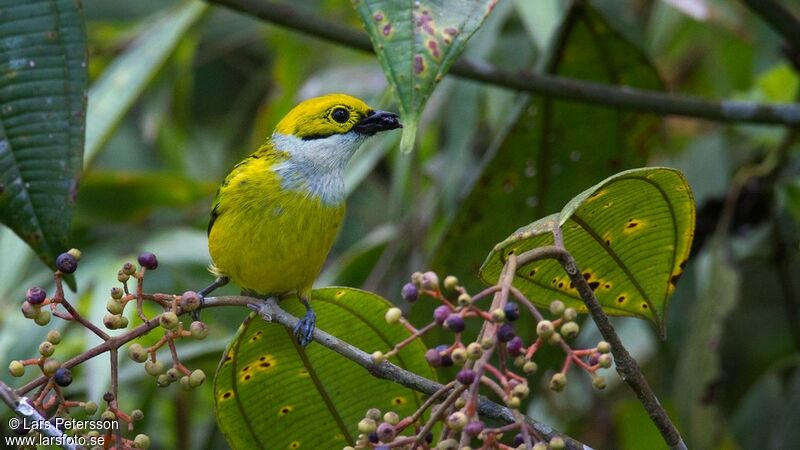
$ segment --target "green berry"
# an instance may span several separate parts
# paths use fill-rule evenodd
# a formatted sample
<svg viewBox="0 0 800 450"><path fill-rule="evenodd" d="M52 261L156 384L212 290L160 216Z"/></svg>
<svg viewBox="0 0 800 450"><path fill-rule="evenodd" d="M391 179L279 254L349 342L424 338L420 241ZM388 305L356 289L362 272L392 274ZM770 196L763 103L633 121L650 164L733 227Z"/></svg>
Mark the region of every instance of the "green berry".
<svg viewBox="0 0 800 450"><path fill-rule="evenodd" d="M128 281L130 277L129 275L120 270L117 274L117 278L119 282L124 283Z"/></svg>
<svg viewBox="0 0 800 450"><path fill-rule="evenodd" d="M392 425L396 425L400 420L399 416L396 412L392 411L388 411L390 412L385 413L383 417L384 422L386 422Z"/></svg>
<svg viewBox="0 0 800 450"><path fill-rule="evenodd" d="M159 322L162 327L168 330L173 330L177 328L179 323L178 316L173 312L169 311L163 313L159 318Z"/></svg>
<svg viewBox="0 0 800 450"><path fill-rule="evenodd" d="M450 438L449 439L443 440L438 443L435 450L459 450L459 443L456 439Z"/></svg>
<svg viewBox="0 0 800 450"><path fill-rule="evenodd" d="M370 433L376 430L377 426L376 421L371 418L365 418L358 422L358 428L359 432L366 434Z"/></svg>
<svg viewBox="0 0 800 450"><path fill-rule="evenodd" d="M55 350L55 346L49 341L45 341L40 344L39 348L39 352L42 356L47 357L52 356Z"/></svg>
<svg viewBox="0 0 800 450"><path fill-rule="evenodd" d="M124 305L118 299L110 298L107 302L106 307L107 311L111 314L117 315L122 313L124 309Z"/></svg>
<svg viewBox="0 0 800 450"><path fill-rule="evenodd" d="M529 395L530 391L528 386L524 383L520 383L513 388L511 392L512 395L521 398L525 398Z"/></svg>
<svg viewBox="0 0 800 450"><path fill-rule="evenodd" d="M552 438L551 439L549 445L552 450L563 450L565 447L565 442L563 438L557 436Z"/></svg>
<svg viewBox="0 0 800 450"><path fill-rule="evenodd" d="M165 387L169 386L171 382L169 378L166 374L159 374L157 378L157 386L160 387Z"/></svg>
<svg viewBox="0 0 800 450"><path fill-rule="evenodd" d="M550 312L555 316L561 316L566 308L564 303L562 301L558 300L554 300L550 303L549 308Z"/></svg>
<svg viewBox="0 0 800 450"><path fill-rule="evenodd" d="M180 379L180 375L181 377L180 373L177 368L173 367L169 369L168 369L166 373L166 375L169 379L170 382L174 382Z"/></svg>
<svg viewBox="0 0 800 450"><path fill-rule="evenodd" d="M577 312L574 308L570 307L565 309L562 315L562 316L565 321L574 321L577 316Z"/></svg>
<svg viewBox="0 0 800 450"><path fill-rule="evenodd" d="M198 321L193 321L190 325L190 330L191 336L195 339L200 340L205 339L208 335L209 331L208 327L204 322Z"/></svg>
<svg viewBox="0 0 800 450"><path fill-rule="evenodd" d="M458 278L454 276L450 275L444 278L444 287L446 290L453 291L457 289L459 282Z"/></svg>
<svg viewBox="0 0 800 450"><path fill-rule="evenodd" d="M483 349L487 350L493 347L495 343L493 337L486 337L482 339L480 344Z"/></svg>
<svg viewBox="0 0 800 450"><path fill-rule="evenodd" d="M542 320L538 322L536 329L537 335L542 338L546 339L553 335L555 330L554 326L552 322L548 320Z"/></svg>
<svg viewBox="0 0 800 450"><path fill-rule="evenodd" d="M21 310L24 317L30 319L35 319L41 310L40 307L32 304L26 300L22 303Z"/></svg>
<svg viewBox="0 0 800 450"><path fill-rule="evenodd" d="M62 337L58 330L52 330L48 332L47 337L47 341L54 345L60 344Z"/></svg>
<svg viewBox="0 0 800 450"><path fill-rule="evenodd" d="M54 375L55 373L61 366L60 362L52 358L47 358L44 362L42 366L42 370L45 375L49 377Z"/></svg>
<svg viewBox="0 0 800 450"><path fill-rule="evenodd" d="M385 319L388 324L394 324L399 322L402 315L402 311L398 308L394 307L388 309L385 314Z"/></svg>
<svg viewBox="0 0 800 450"><path fill-rule="evenodd" d="M194 387L200 386L206 379L206 375L203 370L199 369L195 369L189 376L189 381L191 386Z"/></svg>
<svg viewBox="0 0 800 450"><path fill-rule="evenodd" d="M24 364L20 361L15 360L10 363L8 368L11 375L15 377L19 377L23 376L25 372L25 368Z"/></svg>
<svg viewBox="0 0 800 450"><path fill-rule="evenodd" d="M51 319L51 313L47 310L41 309L35 317L34 322L38 325L43 326L48 325Z"/></svg>
<svg viewBox="0 0 800 450"><path fill-rule="evenodd" d="M121 288L117 287L113 287L110 291L111 298L116 299L114 300L119 300L123 297L124 293L124 292Z"/></svg>
<svg viewBox="0 0 800 450"><path fill-rule="evenodd" d="M82 256L82 252L78 249L74 248L71 248L67 253L73 256L75 259L79 261L80 260Z"/></svg>
<svg viewBox="0 0 800 450"><path fill-rule="evenodd" d="M117 316L113 314L110 313L106 313L103 317L103 323L106 328L111 330L116 329L117 321Z"/></svg>
<svg viewBox="0 0 800 450"><path fill-rule="evenodd" d="M599 358L598 359L598 363L600 367L605 368L610 368L612 364L613 361L611 355L606 353L607 354L601 354Z"/></svg>
<svg viewBox="0 0 800 450"><path fill-rule="evenodd" d="M576 337L579 333L580 329L579 325L575 322L570 321L565 323L561 327L560 332L563 337L568 338L572 338Z"/></svg>
<svg viewBox="0 0 800 450"><path fill-rule="evenodd" d="M136 362L141 363L145 362L147 360L148 354L144 347L137 343L133 343L135 344L130 345L128 349L128 355L130 359Z"/></svg>
<svg viewBox="0 0 800 450"><path fill-rule="evenodd" d="M466 348L467 358L471 360L476 360L481 357L483 353L483 349L480 344L476 342L471 342Z"/></svg>
<svg viewBox="0 0 800 450"><path fill-rule="evenodd" d="M125 262L122 267L122 272L127 275L133 275L136 273L136 269L135 265L130 262Z"/></svg>
<svg viewBox="0 0 800 450"><path fill-rule="evenodd" d="M83 408L85 412L89 415L92 415L97 412L98 408L98 404L92 401L89 401L84 404Z"/></svg>
<svg viewBox="0 0 800 450"><path fill-rule="evenodd" d="M600 353L607 354L605 353L610 353L611 349L611 345L608 342L604 341L600 341L597 345L597 351Z"/></svg>
<svg viewBox="0 0 800 450"><path fill-rule="evenodd" d="M145 362L145 370L149 375L154 376L158 376L164 373L165 365L160 361L155 361L149 360Z"/></svg>
<svg viewBox="0 0 800 450"><path fill-rule="evenodd" d="M518 397L514 396L509 396L511 397L506 398L505 402L508 407L513 409L517 409L520 407L521 403L520 399Z"/></svg>
<svg viewBox="0 0 800 450"><path fill-rule="evenodd" d="M607 385L606 380L604 377L596 374L592 374L592 385L595 389L600 390L601 390L605 389Z"/></svg>
<svg viewBox="0 0 800 450"><path fill-rule="evenodd" d="M412 273L410 279L413 284L417 286L421 286L422 282L423 275L422 273L417 271L417 272Z"/></svg>
<svg viewBox="0 0 800 450"><path fill-rule="evenodd" d="M548 450L547 448L547 444L546 444L543 442L539 442L535 444L534 445L532 449L533 450Z"/></svg>
<svg viewBox="0 0 800 450"><path fill-rule="evenodd" d="M109 410L105 410L100 416L101 420L106 421L112 421L116 420L116 415L113 411Z"/></svg>
<svg viewBox="0 0 800 450"><path fill-rule="evenodd" d="M365 416L366 418L370 418L374 420L375 421L380 420L381 416L381 412L379 409L375 408L370 408L367 412Z"/></svg>
<svg viewBox="0 0 800 450"><path fill-rule="evenodd" d="M117 328L120 329L128 328L129 322L128 318L122 315L118 315L117 318Z"/></svg>
<svg viewBox="0 0 800 450"><path fill-rule="evenodd" d="M553 333L548 339L548 343L551 345L558 345L562 340L561 335L557 333Z"/></svg>
<svg viewBox="0 0 800 450"><path fill-rule="evenodd" d="M134 439L134 445L136 448L143 449L147 449L150 447L151 443L149 436L148 436L144 434L138 434Z"/></svg>
<svg viewBox="0 0 800 450"><path fill-rule="evenodd" d="M190 391L192 388L190 381L189 376L185 376L181 377L180 382L182 388L187 391Z"/></svg>
<svg viewBox="0 0 800 450"><path fill-rule="evenodd" d="M472 298L469 294L465 293L463 293L458 296L457 301L459 305L464 306L468 305L472 300Z"/></svg>
<svg viewBox="0 0 800 450"><path fill-rule="evenodd" d="M562 373L558 372L552 376L549 385L550 389L556 392L560 392L564 390L567 382L566 376Z"/></svg>
<svg viewBox="0 0 800 450"><path fill-rule="evenodd" d="M519 356L515 357L513 363L515 367L523 367L524 365L528 360L527 359L524 355L517 355Z"/></svg>
<svg viewBox="0 0 800 450"><path fill-rule="evenodd" d="M523 366L523 371L524 373L529 375L534 373L537 371L538 367L536 363L532 361L527 361Z"/></svg>
<svg viewBox="0 0 800 450"><path fill-rule="evenodd" d="M143 419L144 418L144 414L142 410L138 409L131 411L131 418L135 421L139 421Z"/></svg>
<svg viewBox="0 0 800 450"><path fill-rule="evenodd" d="M453 430L460 431L467 425L468 421L467 415L459 411L457 411L448 416L447 421L447 426Z"/></svg>
<svg viewBox="0 0 800 450"><path fill-rule="evenodd" d="M463 348L457 348L452 351L450 356L454 364L461 366L466 362L467 358L467 351Z"/></svg>
<svg viewBox="0 0 800 450"><path fill-rule="evenodd" d="M492 321L496 323L501 323L505 321L506 320L506 316L505 311L501 308L497 308L493 310L492 309L491 315Z"/></svg>
<svg viewBox="0 0 800 450"><path fill-rule="evenodd" d="M386 361L386 357L384 353L380 351L376 351L372 353L371 357L372 361L376 364L379 364L385 361Z"/></svg>

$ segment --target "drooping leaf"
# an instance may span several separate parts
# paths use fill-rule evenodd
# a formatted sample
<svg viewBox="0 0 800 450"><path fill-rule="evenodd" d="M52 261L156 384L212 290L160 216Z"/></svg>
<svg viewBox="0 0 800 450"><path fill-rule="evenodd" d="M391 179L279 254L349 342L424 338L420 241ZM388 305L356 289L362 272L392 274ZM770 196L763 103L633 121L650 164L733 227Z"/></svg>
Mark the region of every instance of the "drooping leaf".
<svg viewBox="0 0 800 450"><path fill-rule="evenodd" d="M55 256L66 249L82 158L86 101L86 46L82 14L75 0L34 0L23 2L4 0L0 2L0 136L0 220L27 242L47 265L54 267Z"/></svg>
<svg viewBox="0 0 800 450"><path fill-rule="evenodd" d="M487 283L495 284L509 253L520 254L530 249L554 244L552 230L561 227L566 248L571 252L606 314L642 317L651 321L663 332L664 319L668 302L687 260L694 231L695 209L690 189L681 173L670 168L641 168L622 172L607 179L578 195L559 212L519 229L491 251L480 271L481 279ZM558 299L584 313L586 308L560 264L552 260L534 262L518 268L514 284L538 305L547 306L553 300Z"/></svg>
<svg viewBox="0 0 800 450"><path fill-rule="evenodd" d="M119 122L175 49L186 31L201 17L208 5L198 0L182 3L167 13L148 24L146 29L140 32L136 41L111 64L93 84L90 91L87 118L86 146L85 159L87 166L90 165Z"/></svg>
<svg viewBox="0 0 800 450"><path fill-rule="evenodd" d="M231 447L237 449L341 448L353 444L358 434L357 424L369 408L395 411L402 416L413 412L420 405L420 394L399 385L375 378L363 368L316 343L312 343L304 350L297 346L289 329L250 316L243 324L225 354L216 375L214 390L217 420ZM313 290L312 304L318 316L317 326L339 338L368 352L386 350L410 334L401 326L387 326L383 317L390 303L374 294L350 288L333 287ZM402 350L393 362L430 379L435 375L424 359L424 346L417 341ZM281 302L281 306L294 315L302 315L303 309L299 301L291 299Z"/></svg>
<svg viewBox="0 0 800 450"><path fill-rule="evenodd" d="M513 124L486 161L481 175L468 194L439 247L433 262L434 269L457 275L465 279L476 273L489 249L519 226L558 210L585 187L586 180L600 180L624 169L644 165L650 143L659 124L658 120L652 116L606 108L601 106L536 97L522 100L516 109L508 112ZM553 37L548 64L539 65L544 72L590 80L660 90L662 86L654 67L637 48L617 34L590 8L585 5L569 12L562 26L561 36Z"/></svg>
<svg viewBox="0 0 800 450"><path fill-rule="evenodd" d="M398 99L404 126L400 149L408 153L413 147L418 122L425 104L436 85L443 77L460 54L468 40L480 26L496 4L497 0L475 0L467 2L456 0L410 0L396 1L374 0L352 0L369 35L381 65Z"/></svg>

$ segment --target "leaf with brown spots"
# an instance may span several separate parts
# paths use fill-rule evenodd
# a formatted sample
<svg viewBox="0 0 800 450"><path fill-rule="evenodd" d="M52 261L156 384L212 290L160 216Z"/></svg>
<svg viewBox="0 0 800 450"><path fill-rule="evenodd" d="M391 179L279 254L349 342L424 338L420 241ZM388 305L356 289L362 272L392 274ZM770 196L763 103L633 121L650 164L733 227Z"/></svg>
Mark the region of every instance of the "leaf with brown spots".
<svg viewBox="0 0 800 450"><path fill-rule="evenodd" d="M432 91L461 53L466 43L492 10L498 0L475 0L468 2L457 0L413 0L397 1L375 0L352 0L369 35L383 70L398 99L404 126L401 148L408 153L413 147L418 122L425 105Z"/></svg>
<svg viewBox="0 0 800 450"><path fill-rule="evenodd" d="M82 14L75 0L33 0L22 2L3 0L0 4L0 72L0 187L0 220L28 243L45 263L53 269L56 255L69 248L67 241L82 161L87 88L86 45Z"/></svg>
<svg viewBox="0 0 800 450"><path fill-rule="evenodd" d="M689 186L681 173L671 168L644 168L624 171L605 180L575 197L560 212L521 228L495 247L481 267L481 279L488 284L495 283L509 253L519 254L534 248L554 244L552 230L561 226L565 245L572 254L592 290L607 314L640 317L652 321L663 334L668 301L685 266L694 232L695 206ZM553 300L559 299L581 312L586 312L586 308L560 265L552 260L533 262L518 269L515 285L538 305L547 306Z"/></svg>
<svg viewBox="0 0 800 450"><path fill-rule="evenodd" d="M421 403L420 394L399 385L373 377L365 369L316 343L301 349L286 328L250 316L245 321L224 355L216 373L214 389L217 421L232 449L322 449L352 446L358 434L357 425L369 408L378 408L383 411L393 410L402 416L412 413ZM410 335L402 325L386 325L384 316L391 303L374 294L350 288L331 288L315 289L310 297L318 318L318 327L368 352L388 349ZM416 341L401 351L393 363L429 378L435 378L435 374L424 360L425 349L421 341ZM289 298L280 305L292 314L301 315L304 311L299 301Z"/></svg>

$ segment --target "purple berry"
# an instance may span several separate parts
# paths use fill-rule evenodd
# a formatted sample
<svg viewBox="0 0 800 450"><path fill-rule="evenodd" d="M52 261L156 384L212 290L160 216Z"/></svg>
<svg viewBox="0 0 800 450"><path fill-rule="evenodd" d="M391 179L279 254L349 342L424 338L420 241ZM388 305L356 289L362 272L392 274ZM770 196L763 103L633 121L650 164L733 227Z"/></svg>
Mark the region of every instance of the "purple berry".
<svg viewBox="0 0 800 450"><path fill-rule="evenodd" d="M516 434L512 442L513 447L514 446L518 446L523 444L524 442L524 438L522 434L521 433L517 433L519 434Z"/></svg>
<svg viewBox="0 0 800 450"><path fill-rule="evenodd" d="M138 257L138 262L140 265L148 270L155 270L158 266L158 262L156 257L153 253L147 252L142 252Z"/></svg>
<svg viewBox="0 0 800 450"><path fill-rule="evenodd" d="M453 361L450 355L449 350L449 346L444 344L436 347L436 351L437 350L441 356L441 367L449 367L453 365Z"/></svg>
<svg viewBox="0 0 800 450"><path fill-rule="evenodd" d="M516 357L521 353L522 345L522 339L518 336L514 336L507 344L507 350L511 356Z"/></svg>
<svg viewBox="0 0 800 450"><path fill-rule="evenodd" d="M412 283L406 283L403 287L401 291L401 295L404 300L410 303L414 302L418 299L419 295L419 291L416 285Z"/></svg>
<svg viewBox="0 0 800 450"><path fill-rule="evenodd" d="M54 375L54 379L55 383L62 387L69 386L72 382L72 374L70 370L63 367L59 367L56 371Z"/></svg>
<svg viewBox="0 0 800 450"><path fill-rule="evenodd" d="M499 328L497 332L498 339L502 342L508 342L515 337L514 329L511 325L506 323Z"/></svg>
<svg viewBox="0 0 800 450"><path fill-rule="evenodd" d="M26 295L26 299L30 304L34 305L38 305L44 302L46 298L46 294L45 290L40 287L32 287L27 290Z"/></svg>
<svg viewBox="0 0 800 450"><path fill-rule="evenodd" d="M376 431L375 431L368 433L368 440L373 443L378 443L379 441L378 435Z"/></svg>
<svg viewBox="0 0 800 450"><path fill-rule="evenodd" d="M465 326L464 320L459 316L455 314L451 314L444 322L444 326L455 333L459 333L464 330Z"/></svg>
<svg viewBox="0 0 800 450"><path fill-rule="evenodd" d="M505 305L504 310L505 314L508 321L514 321L519 318L520 314L519 306L514 302L509 302Z"/></svg>
<svg viewBox="0 0 800 450"><path fill-rule="evenodd" d="M56 267L60 272L68 274L73 273L77 270L78 262L74 256L69 253L65 252L57 256L56 263Z"/></svg>
<svg viewBox="0 0 800 450"><path fill-rule="evenodd" d="M441 357L437 349L429 349L425 354L425 358L429 365L433 367L437 367L441 366Z"/></svg>
<svg viewBox="0 0 800 450"><path fill-rule="evenodd" d="M384 422L377 426L376 432L380 441L386 443L391 442L396 435L396 430L394 426L388 423Z"/></svg>
<svg viewBox="0 0 800 450"><path fill-rule="evenodd" d="M451 311L449 307L445 305L441 305L434 310L433 316L434 320L438 325L442 325L445 321L451 314Z"/></svg>
<svg viewBox="0 0 800 450"><path fill-rule="evenodd" d="M595 352L591 354L588 360L588 364L592 366L598 364L600 355L598 352Z"/></svg>
<svg viewBox="0 0 800 450"><path fill-rule="evenodd" d="M475 372L470 369L462 369L457 375L457 379L461 384L466 385L470 385L474 382L475 378Z"/></svg>
<svg viewBox="0 0 800 450"><path fill-rule="evenodd" d="M471 437L476 437L483 431L485 424L481 421L473 421L468 424L464 429L465 433Z"/></svg>
<svg viewBox="0 0 800 450"><path fill-rule="evenodd" d="M428 444L432 443L433 439L433 433L429 431L425 436L425 440Z"/></svg>

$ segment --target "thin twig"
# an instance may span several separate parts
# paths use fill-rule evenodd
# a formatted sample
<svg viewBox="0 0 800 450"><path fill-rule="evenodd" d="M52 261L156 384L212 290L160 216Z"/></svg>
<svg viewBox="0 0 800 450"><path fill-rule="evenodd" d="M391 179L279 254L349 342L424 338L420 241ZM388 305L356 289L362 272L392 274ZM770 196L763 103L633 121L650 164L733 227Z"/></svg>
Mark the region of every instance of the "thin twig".
<svg viewBox="0 0 800 450"><path fill-rule="evenodd" d="M706 119L714 121L788 125L800 125L800 104L771 104L729 100L713 101L694 96L670 94L634 88L627 86L616 86L524 71L505 71L485 62L471 61L463 57L455 62L450 71L454 75L469 79L481 81L497 86L545 96L665 115L674 115ZM372 52L373 48L366 33L314 15L284 3L258 0L207 0L211 3L221 5L291 29L362 51Z"/></svg>

